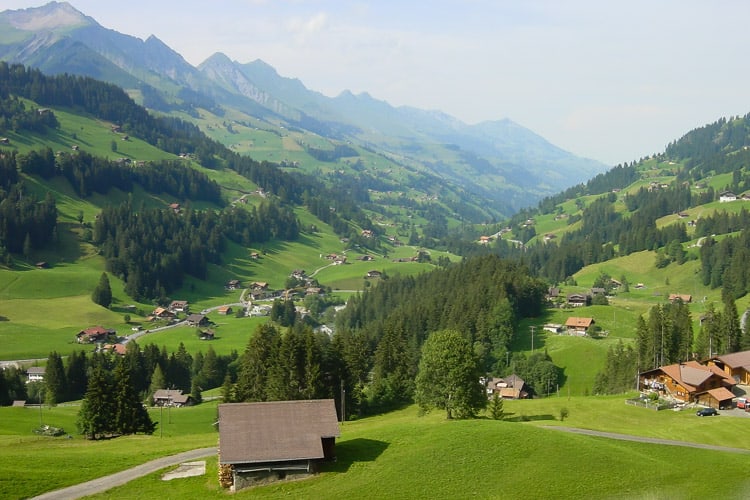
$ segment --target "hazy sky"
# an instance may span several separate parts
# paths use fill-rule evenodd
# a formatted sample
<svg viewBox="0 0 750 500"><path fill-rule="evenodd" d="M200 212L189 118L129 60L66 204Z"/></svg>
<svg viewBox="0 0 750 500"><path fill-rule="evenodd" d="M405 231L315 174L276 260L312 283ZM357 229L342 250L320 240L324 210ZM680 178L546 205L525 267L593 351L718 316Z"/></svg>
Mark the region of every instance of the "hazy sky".
<svg viewBox="0 0 750 500"><path fill-rule="evenodd" d="M72 5L104 26L142 39L154 34L195 66L217 51L243 63L262 58L283 76L299 78L307 87L333 97L347 88L355 93L365 92L390 104L441 110L468 123L508 118L536 132L563 149L613 165L662 151L667 144L692 129L722 117L750 113L748 46L750 3L744 0L629 0L625 1L575 0L356 1L296 0L130 0L123 2L96 0L70 0ZM0 0L0 10L40 6L45 1Z"/></svg>

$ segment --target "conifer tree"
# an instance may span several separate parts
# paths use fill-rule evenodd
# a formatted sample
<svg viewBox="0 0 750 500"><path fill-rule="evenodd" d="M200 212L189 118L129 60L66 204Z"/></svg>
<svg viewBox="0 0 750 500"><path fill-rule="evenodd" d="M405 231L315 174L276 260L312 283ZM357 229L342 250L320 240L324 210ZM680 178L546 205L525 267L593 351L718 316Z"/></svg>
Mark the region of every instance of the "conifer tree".
<svg viewBox="0 0 750 500"><path fill-rule="evenodd" d="M111 423L113 419L113 408L112 391L113 385L102 365L98 361L93 368L89 380L85 396L78 414L77 426L80 432L90 439L97 439L111 432Z"/></svg>
<svg viewBox="0 0 750 500"><path fill-rule="evenodd" d="M44 382L45 388L45 392L44 396L45 402L48 406L54 406L65 399L67 391L67 386L65 378L65 373L61 356L56 352L52 351L49 355L45 372Z"/></svg>
<svg viewBox="0 0 750 500"><path fill-rule="evenodd" d="M109 280L106 272L103 272L101 276L98 284L92 293L92 302L108 309L112 302L112 293Z"/></svg>
<svg viewBox="0 0 750 500"><path fill-rule="evenodd" d="M86 391L87 385L87 361L85 351L73 351L68 357L65 371L68 391L68 398L72 400L81 399Z"/></svg>
<svg viewBox="0 0 750 500"><path fill-rule="evenodd" d="M114 418L112 422L112 429L113 433L124 435L142 432L150 435L154 429L154 425L139 398L131 379L130 371L124 360L120 359L114 373L114 396L112 412Z"/></svg>

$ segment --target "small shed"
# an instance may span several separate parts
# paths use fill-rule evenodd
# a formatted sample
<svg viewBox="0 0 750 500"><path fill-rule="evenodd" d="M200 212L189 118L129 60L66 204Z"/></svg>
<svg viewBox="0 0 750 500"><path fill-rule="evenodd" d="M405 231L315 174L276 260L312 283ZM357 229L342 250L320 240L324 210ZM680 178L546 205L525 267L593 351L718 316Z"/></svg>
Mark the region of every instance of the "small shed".
<svg viewBox="0 0 750 500"><path fill-rule="evenodd" d="M226 479L224 485L235 491L250 486L286 479L297 479L313 475L317 472L321 462L335 460L335 438L340 435L334 399L219 404L219 453L220 475Z"/></svg>

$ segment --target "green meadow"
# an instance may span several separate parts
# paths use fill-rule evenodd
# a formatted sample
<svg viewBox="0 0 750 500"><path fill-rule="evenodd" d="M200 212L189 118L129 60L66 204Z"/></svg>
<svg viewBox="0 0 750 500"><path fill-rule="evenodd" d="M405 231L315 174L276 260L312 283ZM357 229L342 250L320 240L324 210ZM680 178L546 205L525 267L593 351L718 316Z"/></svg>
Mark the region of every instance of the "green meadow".
<svg viewBox="0 0 750 500"><path fill-rule="evenodd" d="M747 471L750 466L750 444L736 437L747 433L750 419L742 417L696 418L693 412L655 411L624 405L624 397L568 397L563 395L535 400L505 402L505 419L446 420L440 411L419 418L415 407L344 423L337 444L337 462L325 466L323 473L312 479L253 488L232 495L241 498L575 498L699 498L704 497L745 498L748 485ZM0 469L6 479L0 480L0 498L24 498L117 471L160 456L217 444L217 434L212 425L216 415L215 401L194 407L173 409L169 415L152 409L152 419L163 417L163 427L150 436L134 436L90 443L74 434L72 438L41 438L30 433L40 419L37 408L0 408ZM217 487L217 457L209 457L206 476L161 482L161 473L152 474L101 494L94 498L225 498L227 493ZM559 425L746 449L748 454L626 441L567 433L548 428ZM44 423L74 429L76 406L43 408ZM569 418L559 421L560 408L569 409ZM34 467L28 467L28 457L34 457Z"/></svg>

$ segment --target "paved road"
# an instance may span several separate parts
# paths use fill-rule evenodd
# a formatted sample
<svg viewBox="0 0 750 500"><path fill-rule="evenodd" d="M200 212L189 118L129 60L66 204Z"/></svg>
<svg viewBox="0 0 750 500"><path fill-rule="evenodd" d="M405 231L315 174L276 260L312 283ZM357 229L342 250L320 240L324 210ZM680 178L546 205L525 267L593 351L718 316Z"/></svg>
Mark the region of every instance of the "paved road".
<svg viewBox="0 0 750 500"><path fill-rule="evenodd" d="M151 461L121 472L106 476L76 485L43 494L34 498L34 500L70 500L103 492L164 468L212 455L217 453L217 447L208 447L189 451Z"/></svg>
<svg viewBox="0 0 750 500"><path fill-rule="evenodd" d="M544 428L573 433L606 438L647 443L665 445L688 447L712 450L735 453L750 454L750 450L746 449L728 447L697 443L664 439L630 435L584 429L561 426L541 426Z"/></svg>

